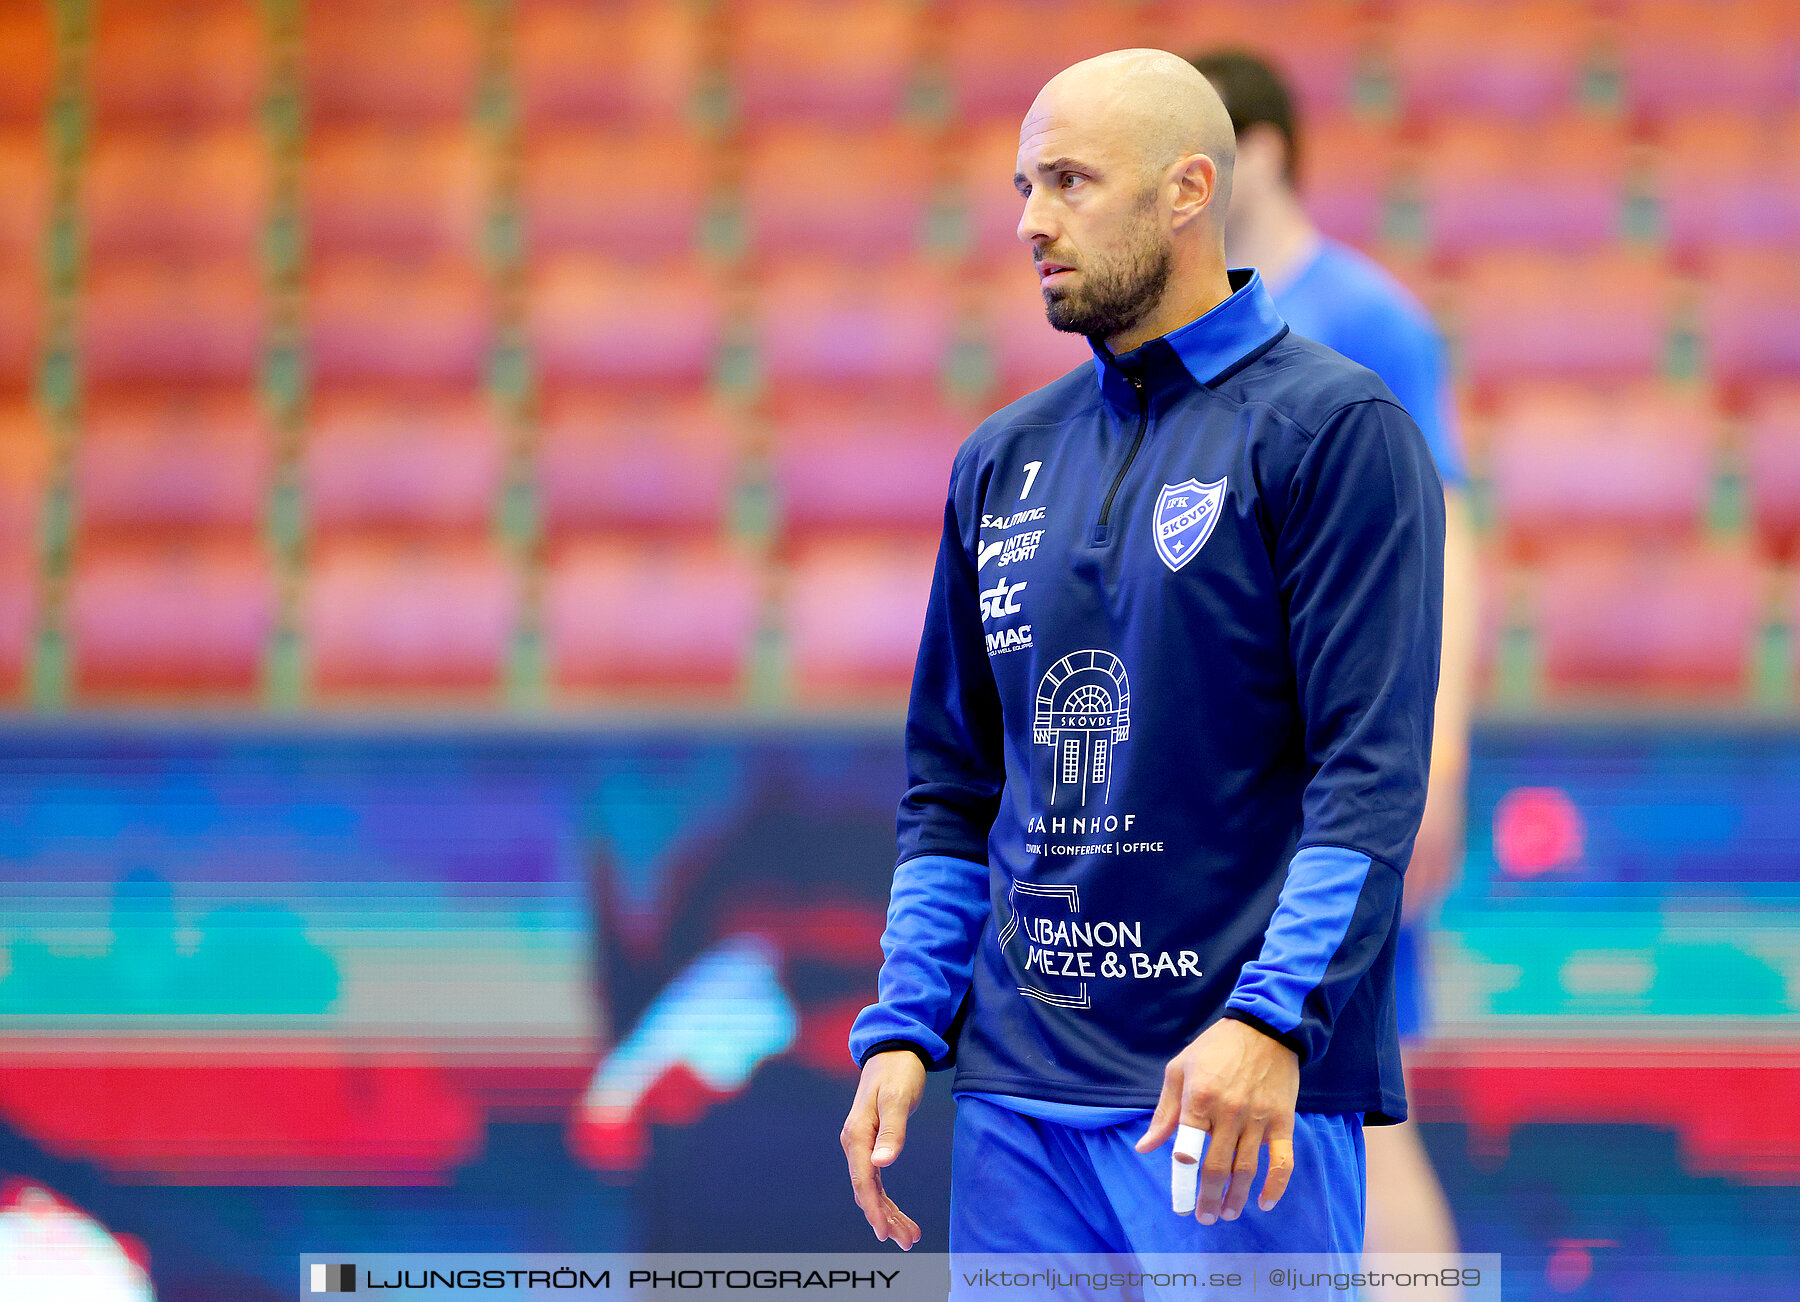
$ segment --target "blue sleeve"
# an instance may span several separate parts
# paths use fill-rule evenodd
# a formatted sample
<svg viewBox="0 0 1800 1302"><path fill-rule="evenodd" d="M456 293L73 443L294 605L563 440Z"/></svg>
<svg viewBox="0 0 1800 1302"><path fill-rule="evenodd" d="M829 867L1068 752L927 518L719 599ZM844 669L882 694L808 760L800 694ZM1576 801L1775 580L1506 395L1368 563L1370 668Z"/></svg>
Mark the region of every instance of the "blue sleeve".
<svg viewBox="0 0 1800 1302"><path fill-rule="evenodd" d="M1258 956L1243 967L1224 1013L1276 1036L1309 1062L1325 1050L1337 1015L1380 951L1399 914L1403 873L1424 809L1441 634L1444 507L1442 486L1416 424L1393 403L1376 399L1348 406L1328 420L1299 461L1276 548L1279 587L1289 615L1289 638L1311 775L1303 794L1301 836Z"/></svg>
<svg viewBox="0 0 1800 1302"><path fill-rule="evenodd" d="M1459 488L1466 484L1466 472L1456 422L1454 395L1442 340L1420 308L1409 312L1396 303L1384 307L1379 318L1354 331L1354 351L1345 354L1378 374L1419 426L1444 485Z"/></svg>
<svg viewBox="0 0 1800 1302"><path fill-rule="evenodd" d="M945 855L985 865L989 835L999 807L1004 778L1001 704L987 654L976 569L971 556L979 533L980 497L967 448L956 462L912 688L905 734L908 786L897 815L900 861L922 855Z"/></svg>
<svg viewBox="0 0 1800 1302"><path fill-rule="evenodd" d="M970 559L970 540L978 536L979 496L966 450L956 461L914 679L906 729L908 785L898 813L899 862L891 891L876 1004L864 1009L853 1024L849 1047L858 1064L878 1050L905 1046L919 1053L933 1069L948 1066L954 1055L954 1024L970 985L976 946L990 912L987 844L1004 783L1000 702L987 657L975 568Z"/></svg>
<svg viewBox="0 0 1800 1302"><path fill-rule="evenodd" d="M953 1058L952 1027L964 1001L972 976L976 945L989 912L988 866L944 856L926 855L905 861L895 870L886 925L882 939L883 961L878 984L878 1002L862 1010L853 1024L849 1039L851 1055L859 1065L875 1052L903 1047L919 1053L930 1069L948 1066Z"/></svg>

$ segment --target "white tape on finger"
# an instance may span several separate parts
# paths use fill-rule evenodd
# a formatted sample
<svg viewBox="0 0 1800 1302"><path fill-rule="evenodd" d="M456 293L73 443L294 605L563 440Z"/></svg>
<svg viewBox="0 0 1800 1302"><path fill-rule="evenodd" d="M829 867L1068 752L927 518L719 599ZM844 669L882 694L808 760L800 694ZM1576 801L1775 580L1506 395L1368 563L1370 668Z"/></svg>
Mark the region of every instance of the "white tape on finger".
<svg viewBox="0 0 1800 1302"><path fill-rule="evenodd" d="M1206 1132L1197 1127L1182 1124L1178 1126L1171 1163L1171 1195L1173 1212L1183 1215L1191 1215L1196 1207L1200 1160L1202 1155Z"/></svg>

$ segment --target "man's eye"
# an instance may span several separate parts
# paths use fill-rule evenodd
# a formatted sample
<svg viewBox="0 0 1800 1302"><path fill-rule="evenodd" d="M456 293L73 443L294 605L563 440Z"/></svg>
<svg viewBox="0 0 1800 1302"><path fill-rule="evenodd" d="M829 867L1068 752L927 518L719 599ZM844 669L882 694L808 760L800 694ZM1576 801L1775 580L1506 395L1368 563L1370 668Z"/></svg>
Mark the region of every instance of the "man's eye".
<svg viewBox="0 0 1800 1302"><path fill-rule="evenodd" d="M1062 188L1066 189L1079 182L1085 178L1077 174L1065 173L1060 178L1060 183Z"/></svg>

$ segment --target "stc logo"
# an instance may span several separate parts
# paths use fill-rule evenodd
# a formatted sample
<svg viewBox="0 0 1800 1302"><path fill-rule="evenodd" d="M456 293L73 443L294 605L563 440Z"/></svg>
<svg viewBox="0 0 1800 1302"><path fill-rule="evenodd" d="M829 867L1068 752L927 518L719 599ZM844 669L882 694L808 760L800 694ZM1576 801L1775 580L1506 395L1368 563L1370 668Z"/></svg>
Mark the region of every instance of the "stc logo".
<svg viewBox="0 0 1800 1302"><path fill-rule="evenodd" d="M980 597L983 622L1019 613L1019 595L1028 587L1026 582L1010 584L1002 577L995 587L981 591Z"/></svg>

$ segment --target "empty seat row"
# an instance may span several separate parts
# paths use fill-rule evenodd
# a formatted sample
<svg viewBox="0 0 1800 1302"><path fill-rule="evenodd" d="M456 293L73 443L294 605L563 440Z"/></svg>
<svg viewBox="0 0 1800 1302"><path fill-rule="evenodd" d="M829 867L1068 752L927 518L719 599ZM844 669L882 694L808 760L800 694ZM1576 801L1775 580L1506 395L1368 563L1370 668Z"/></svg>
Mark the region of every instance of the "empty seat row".
<svg viewBox="0 0 1800 1302"><path fill-rule="evenodd" d="M95 6L85 82L94 118L103 124L123 121L252 122L269 87L276 38L259 7L229 0L196 3L157 3ZM473 7L387 0L316 0L305 5L300 27L302 71L310 115L319 120L356 116L445 117L468 111L473 101L481 51L478 12ZM55 68L50 3L11 0L0 12L0 63L9 73L0 83L0 118L31 120L43 116Z"/></svg>
<svg viewBox="0 0 1800 1302"><path fill-rule="evenodd" d="M864 266L821 260L771 262L740 278L689 262L637 265L579 253L541 261L528 275L526 313L533 361L547 378L704 384L732 341L754 353L765 378L931 385L966 346L990 346L1002 390L1022 393L1086 359L1085 343L1047 328L1023 252L971 277L929 262L897 258ZM1460 346L1463 371L1480 384L1536 375L1606 378L1656 375L1665 367L1677 330L1691 328L1713 377L1729 382L1800 373L1800 259L1782 253L1721 253L1690 283L1656 255L1616 252L1585 256L1503 251L1471 261L1462 275L1431 287ZM316 263L304 299L309 367L322 380L382 377L474 381L492 348L496 308L483 272L466 260L441 258L418 263L345 256ZM95 380L246 380L261 362L271 306L259 277L242 265L136 259L95 266L77 300L80 354L85 373ZM42 288L33 269L0 267L0 378L25 373L41 329Z"/></svg>
<svg viewBox="0 0 1800 1302"><path fill-rule="evenodd" d="M1516 587L1521 604L1514 614L1534 636L1541 691L1551 698L1600 691L1617 692L1640 704L1657 696L1709 698L1726 704L1742 701L1752 687L1760 633L1772 617L1791 626L1800 609L1790 577L1785 598L1770 606L1770 576L1743 547L1706 544L1660 548L1598 542L1566 546L1545 557Z"/></svg>
<svg viewBox="0 0 1800 1302"><path fill-rule="evenodd" d="M553 537L599 529L703 535L722 531L756 437L760 439L788 533L850 529L930 530L940 517L947 467L974 418L928 405L901 409L832 391L786 394L756 436L747 420L702 399L563 391L546 398L531 467L546 531ZM355 531L404 535L489 532L505 483L507 438L484 399L473 393L365 389L321 393L312 404L301 442L298 483L305 525L314 539ZM262 410L246 390L157 390L94 394L86 404L71 467L75 523L80 538L259 530L268 508L275 467L275 440ZM49 461L49 438L22 399L0 407L0 544L34 540Z"/></svg>
<svg viewBox="0 0 1800 1302"><path fill-rule="evenodd" d="M314 536L353 531L486 534L505 484L507 437L486 400L473 390L355 388L322 392L311 403L301 443L298 481L306 523ZM71 466L76 524L81 537L259 530L268 508L276 461L275 438L264 411L248 389L157 389L94 392L86 401ZM535 468L547 528L553 533L594 528L718 532L739 473L744 438L739 425L703 398L655 399L575 392L554 394L544 403ZM49 465L49 436L23 396L0 403L0 546L34 539Z"/></svg>
<svg viewBox="0 0 1800 1302"><path fill-rule="evenodd" d="M1015 249L1022 203L1012 185L1018 123L1003 117L943 138L917 129L790 126L758 130L722 151L687 129L612 131L562 128L528 138L520 178L526 244L533 253L630 247L650 256L687 253L701 246L708 217L736 213L748 252L902 250L955 242L947 221L966 222L965 240L985 257ZM1683 250L1743 244L1790 245L1800 238L1800 114L1762 125L1728 113L1681 118L1650 145L1603 120L1576 117L1529 125L1479 118L1448 121L1419 141L1366 121L1335 116L1310 124L1302 140L1306 196L1326 230L1363 244L1386 236L1394 204L1415 197L1428 247L1453 254L1505 244L1590 249L1652 234L1633 227L1628 204L1654 200L1666 239ZM98 133L82 171L79 214L90 255L253 256L268 223L273 161L267 140L245 125L202 130L118 129ZM498 182L470 127L363 124L314 131L302 169L302 227L315 253L353 251L474 255ZM10 200L0 215L0 257L35 257L49 213L47 148L35 132L0 130L0 179Z"/></svg>
<svg viewBox="0 0 1800 1302"><path fill-rule="evenodd" d="M942 81L954 107L967 114L1021 112L1047 77L1077 59L1109 49L1148 44L1186 52L1234 45L1277 51L1314 113L1348 107L1359 70L1380 68L1392 76L1402 108L1539 116L1582 99L1594 74L1616 75L1628 106L1648 114L1708 105L1760 110L1792 103L1797 36L1782 0L1630 0L1618 5L1566 0L1403 0L1392 7L1308 0L1122 4L1107 0L965 0L933 12L908 0L735 0L712 15L677 0L636 0L600 5L562 0L518 6L511 35L514 75L527 121L679 115L713 76L723 75L737 110L751 121L777 115L868 121L892 119L920 81ZM480 10L419 0L327 1L306 5L301 53L304 86L313 120L447 120L470 110L479 84L484 37ZM242 4L103 6L94 25L89 87L98 121L249 119L267 85L274 40L261 14ZM13 3L0 10L0 50L10 74L0 92L0 119L35 119L47 101L55 63L47 4Z"/></svg>
<svg viewBox="0 0 1800 1302"><path fill-rule="evenodd" d="M892 687L909 673L929 581L930 551L918 541L900 549L906 563L893 564L890 544L815 549L798 563L782 589L768 588L751 559L712 543L648 549L626 540L588 539L555 550L544 574L541 618L552 684L566 690L712 692L714 700L738 697L766 598L778 591L789 612L793 664L805 695ZM455 691L492 692L498 687L521 610L519 575L495 549L480 546L347 541L324 551L307 574L301 614L308 682L321 698ZM74 568L65 617L77 697L89 702L146 696L224 696L254 701L275 622L276 586L265 556L245 543L186 541L89 549ZM39 600L30 574L0 577L0 691L18 689Z"/></svg>
<svg viewBox="0 0 1800 1302"><path fill-rule="evenodd" d="M1637 0L1590 4L1577 0L1496 0L1478 5L1451 0L1404 0L1395 6L1392 25L1375 37L1375 48L1397 84L1401 109L1416 112L1480 112L1517 118L1551 115L1594 95L1588 81L1595 76L1616 77L1625 107L1637 113L1656 116L1692 108L1727 106L1752 112L1792 106L1797 91L1793 61L1800 45L1790 9L1780 0L1723 0L1719 3L1695 3L1691 0Z"/></svg>
<svg viewBox="0 0 1800 1302"><path fill-rule="evenodd" d="M1445 296L1465 375L1479 384L1537 375L1599 379L1658 374L1670 360L1676 334L1689 310L1707 371L1721 382L1736 383L1761 376L1800 374L1800 261L1784 254L1746 251L1719 255L1707 268L1705 280L1692 288L1676 277L1659 257L1622 252L1585 256L1501 252L1472 261L1463 277L1447 286Z"/></svg>
<svg viewBox="0 0 1800 1302"><path fill-rule="evenodd" d="M1215 0L1209 3L1121 4L1098 0L967 0L931 14L906 0L767 0L720 6L720 29L712 33L682 5L634 4L596 11L569 4L526 7L520 14L518 74L528 121L678 113L712 73L724 76L736 113L751 122L780 117L871 123L892 120L920 87L942 87L951 109L969 117L991 112L1020 115L1048 76L1082 57L1125 46L1153 45L1185 52L1236 46L1275 53L1314 115L1350 107L1360 73L1380 72L1391 80L1403 113L1476 112L1519 118L1549 115L1596 96L1595 81L1612 82L1630 110L1654 116L1701 106L1763 111L1793 104L1796 34L1781 0L1725 0L1724 4L1639 0L1616 5L1569 0L1404 0L1389 7L1325 0Z"/></svg>
<svg viewBox="0 0 1800 1302"><path fill-rule="evenodd" d="M78 297L78 345L85 376L94 381L248 382L263 362L272 308L260 275L244 264L133 259L96 266L86 278ZM477 267L464 260L447 260L415 265L367 257L319 267L308 286L308 363L319 377L474 378L491 348L493 326L487 288Z"/></svg>
<svg viewBox="0 0 1800 1302"><path fill-rule="evenodd" d="M760 630L779 628L798 699L897 700L910 676L930 581L935 536L901 536L848 535L806 548L774 572L730 547L708 542L656 545L605 536L571 540L548 555L538 617L554 688L619 696L646 691L738 700ZM1792 627L1800 608L1792 575L1769 570L1741 547L1717 543L1654 547L1578 542L1553 550L1527 568L1487 572L1488 640L1501 627L1530 639L1540 690L1553 701L1610 693L1730 704L1746 698L1771 627ZM308 683L321 700L467 691L492 700L524 612L521 574L497 549L485 544L346 539L322 550L306 574L297 609ZM252 542L189 539L90 546L76 558L63 617L78 698L91 702L153 694L255 699L276 621L277 589L267 558ZM0 691L16 688L29 661L41 598L32 569L10 566L0 577Z"/></svg>
<svg viewBox="0 0 1800 1302"><path fill-rule="evenodd" d="M716 26L710 26L688 5L640 2L598 7L567 3L522 6L517 17L515 74L521 106L527 123L664 118L687 112L701 88L716 77L727 90L729 107L742 121L811 118L864 125L893 120L909 109L914 93L940 87L953 111L975 116L992 111L1020 114L1049 75L1072 62L1110 49L1145 44L1154 32L1168 46L1269 31L1267 14L1244 2L1208 5L1203 28L1188 5L1148 6L1041 0L1029 4L961 3L933 10L906 0L736 0L716 8ZM1358 23L1345 5L1281 6L1306 17L1283 37L1307 97L1340 104L1354 66L1355 46L1343 39Z"/></svg>
<svg viewBox="0 0 1800 1302"><path fill-rule="evenodd" d="M1501 539L1516 552L1529 554L1583 534L1638 539L1694 537L1704 531L1722 484L1742 480L1749 520L1765 552L1791 557L1800 538L1800 389L1782 384L1754 395L1739 420L1723 421L1701 394L1640 384L1611 389L1532 383L1505 392L1490 417L1471 426L1477 434L1475 456L1489 478Z"/></svg>
<svg viewBox="0 0 1800 1302"><path fill-rule="evenodd" d="M1715 488L1723 430L1702 396L1640 385L1616 391L1570 386L1531 386L1508 392L1486 434L1483 457L1502 534L1515 549L1542 545L1578 532L1619 533L1638 538L1699 534Z"/></svg>
<svg viewBox="0 0 1800 1302"><path fill-rule="evenodd" d="M1477 117L1446 121L1416 140L1403 141L1388 129L1355 120L1326 121L1303 140L1307 198L1324 227L1341 236L1364 244L1392 233L1383 226L1393 203L1411 198L1418 203L1424 229L1411 233L1439 252L1457 254L1510 244L1593 250L1622 241L1663 241L1683 251L1747 245L1790 246L1800 237L1800 115L1764 122L1716 112L1682 117L1649 138L1638 137L1603 119L1574 117L1527 125ZM1639 218L1633 204L1650 204L1650 217Z"/></svg>
<svg viewBox="0 0 1800 1302"><path fill-rule="evenodd" d="M980 413L916 401L898 404L851 389L800 385L779 388L755 416L729 411L701 397L553 388L545 397L528 472L538 489L544 526L552 536L597 529L706 534L722 529L739 485L751 474L767 474L786 538L836 531L930 531L940 517L949 459ZM1532 382L1502 390L1489 412L1467 425L1472 458L1488 483L1499 536L1515 554L1529 555L1582 534L1640 539L1691 537L1704 533L1724 482L1742 480L1753 529L1770 555L1789 555L1800 538L1800 385L1779 385L1754 394L1741 416L1723 417L1700 391L1634 382L1617 387ZM507 436L486 400L473 390L351 387L317 393L302 434L299 480L307 525L315 537L351 530L487 532L506 481ZM264 518L274 469L274 440L263 413L247 389L97 391L87 401L72 466L76 521L83 535L159 530L255 529ZM48 466L48 438L22 396L0 407L0 542L32 539Z"/></svg>
<svg viewBox="0 0 1800 1302"><path fill-rule="evenodd" d="M269 556L251 539L229 537L144 538L90 544L75 557L63 617L78 700L94 701L145 696L224 696L254 701L276 625L278 588ZM520 573L497 547L477 541L346 539L323 547L307 570L298 609L309 685L323 697L432 691L494 692L522 614ZM551 554L543 577L542 624L553 683L564 688L658 686L687 692L709 685L725 698L737 693L765 597L757 566L746 555L706 542L647 548L631 540L574 539ZM18 685L41 600L34 569L10 568L0 576L0 688Z"/></svg>
<svg viewBox="0 0 1800 1302"><path fill-rule="evenodd" d="M1026 0L951 5L922 34L905 26L919 11L897 0L843 6L775 0L732 7L725 63L745 116L818 114L842 120L890 115L903 105L909 77L942 75L953 107L970 116L990 111L1020 114L1047 77L1073 61L1108 49L1147 44L1189 53L1230 46L1261 50L1277 56L1313 114L1349 107L1359 73L1378 69L1392 79L1402 112L1474 111L1514 117L1545 116L1592 97L1591 78L1614 75L1628 107L1647 114L1718 104L1756 111L1793 103L1797 37L1780 0L1737 0L1715 5L1649 0L1615 6L1571 0L1404 0L1392 6L1364 6L1321 0L1130 5ZM913 51L925 49L923 73Z"/></svg>

